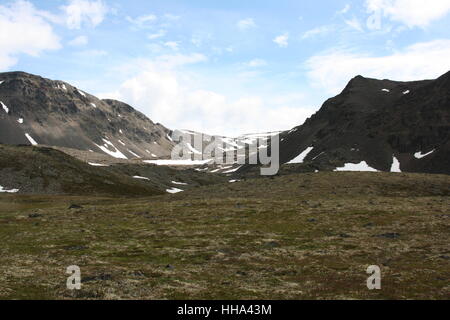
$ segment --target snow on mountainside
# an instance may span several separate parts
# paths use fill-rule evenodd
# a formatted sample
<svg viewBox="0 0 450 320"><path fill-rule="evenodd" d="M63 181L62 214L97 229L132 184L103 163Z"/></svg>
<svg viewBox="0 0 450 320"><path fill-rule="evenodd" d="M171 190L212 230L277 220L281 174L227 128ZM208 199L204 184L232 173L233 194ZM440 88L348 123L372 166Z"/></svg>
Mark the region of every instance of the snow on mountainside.
<svg viewBox="0 0 450 320"><path fill-rule="evenodd" d="M21 72L0 73L0 144L48 145L56 148L96 166L110 164L104 157L120 162L134 161L161 166L196 166L198 171L239 175L251 170L252 165L238 165L238 161L253 159L258 150L271 149L269 136L279 135L281 164L302 167L301 171L364 171L450 173L450 72L435 80L404 82L370 79L358 76L351 80L341 94L326 101L318 112L302 125L287 131L244 135L235 138L209 135L189 130L172 131L159 124L154 123L144 115L123 102L112 100L101 100L65 82L51 80ZM183 151L185 158L170 160L174 149L178 144L177 134L183 136ZM223 153L227 163L222 164L211 161L217 152ZM219 147L210 154L204 150L214 140Z"/></svg>
<svg viewBox="0 0 450 320"><path fill-rule="evenodd" d="M182 142L184 155L187 158L191 157L191 160L162 160L144 161L150 163L161 165L203 165L203 169L198 169L198 171L207 171L213 173L222 173L226 174L235 173L242 165L238 165L238 161L248 160L248 154L255 155L258 150L268 147L270 137L278 135L282 132L273 132L245 134L237 137L215 136L189 130L175 130L173 134L176 140ZM227 159L226 163L221 164L216 162L216 156L215 152L209 152L209 146L213 143L222 158Z"/></svg>
<svg viewBox="0 0 450 320"><path fill-rule="evenodd" d="M2 109L0 109L0 144L21 144L44 145L81 150L105 154L118 159L154 158L169 157L174 144L168 137L172 131L159 124L155 124L144 115L125 103L113 100L101 100L67 83L60 81L54 81L37 76L21 72L0 73L0 98Z"/></svg>
<svg viewBox="0 0 450 320"><path fill-rule="evenodd" d="M320 110L302 125L280 135L281 163L303 163L310 171L321 170L376 171L397 172L450 173L450 72L435 80L404 82L370 79L359 76L352 79L341 94L325 102Z"/></svg>

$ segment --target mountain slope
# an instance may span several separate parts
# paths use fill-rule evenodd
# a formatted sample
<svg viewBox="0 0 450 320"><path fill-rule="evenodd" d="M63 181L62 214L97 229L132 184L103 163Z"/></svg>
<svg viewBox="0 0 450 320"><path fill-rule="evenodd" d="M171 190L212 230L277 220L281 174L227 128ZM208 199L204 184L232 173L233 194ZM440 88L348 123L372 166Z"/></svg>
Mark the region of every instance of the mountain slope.
<svg viewBox="0 0 450 320"><path fill-rule="evenodd" d="M288 163L294 159L293 163L304 163L317 170L331 170L344 167L351 168L356 164L367 170L417 172L450 174L450 72L437 79L411 82L404 82L370 79L359 76L352 79L341 94L325 102L320 111L300 126L281 134L280 150L282 163Z"/></svg>
<svg viewBox="0 0 450 320"><path fill-rule="evenodd" d="M13 190L18 193L31 194L54 194L87 195L134 196L147 196L164 194L164 191L137 179L101 168L91 166L52 148L40 147L0 145L0 186L5 190Z"/></svg>
<svg viewBox="0 0 450 320"><path fill-rule="evenodd" d="M116 158L127 159L146 157L168 157L174 144L167 137L171 131L159 124L154 123L144 115L125 103L112 100L101 100L76 88L62 81L54 81L37 76L21 72L12 72L8 73L0 73L0 136L0 143L7 144L36 144L63 147L108 154Z"/></svg>
<svg viewBox="0 0 450 320"><path fill-rule="evenodd" d="M28 194L60 194L83 195L136 196L148 196L179 192L202 186L229 182L227 178L217 175L201 173L194 170L178 170L167 167L160 167L146 164L120 163L112 165L96 164L88 164L60 151L50 148L44 147L0 145L0 194L6 192Z"/></svg>

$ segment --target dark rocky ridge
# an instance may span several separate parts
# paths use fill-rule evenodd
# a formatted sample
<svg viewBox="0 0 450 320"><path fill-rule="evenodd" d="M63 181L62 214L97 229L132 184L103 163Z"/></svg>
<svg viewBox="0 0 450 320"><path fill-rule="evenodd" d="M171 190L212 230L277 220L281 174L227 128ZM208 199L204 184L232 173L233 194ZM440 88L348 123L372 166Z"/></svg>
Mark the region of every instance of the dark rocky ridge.
<svg viewBox="0 0 450 320"><path fill-rule="evenodd" d="M381 171L390 171L395 156L399 161L402 172L442 173L450 174L450 72L435 80L404 82L370 79L358 76L351 80L341 94L326 101L320 110L302 125L281 134L280 150L282 163L286 163L293 159L309 147L314 147L304 160L304 166L308 166L310 170L332 170L347 163L358 163L365 161L371 167ZM419 159L414 156L419 152L425 154L433 152L429 155Z"/></svg>
<svg viewBox="0 0 450 320"><path fill-rule="evenodd" d="M37 76L21 72L0 73L0 101L10 110L7 114L3 108L0 109L0 143L7 144L31 144L24 134L29 134L38 144L105 153L97 146L101 146L112 152L120 151L128 159L139 157L168 157L174 144L167 138L171 131L160 124L154 123L144 115L125 103L113 100L101 100L62 81L54 81ZM109 141L113 146L106 143L103 139Z"/></svg>

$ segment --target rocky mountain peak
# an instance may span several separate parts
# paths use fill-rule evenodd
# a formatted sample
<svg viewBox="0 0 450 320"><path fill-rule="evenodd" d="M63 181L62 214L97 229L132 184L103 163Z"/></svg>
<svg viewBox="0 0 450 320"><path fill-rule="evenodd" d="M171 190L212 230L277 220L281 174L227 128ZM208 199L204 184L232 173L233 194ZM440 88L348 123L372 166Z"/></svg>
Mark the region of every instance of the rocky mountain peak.
<svg viewBox="0 0 450 320"><path fill-rule="evenodd" d="M160 124L156 124L144 115L123 102L112 100L102 100L63 81L56 81L21 72L0 73L0 101L3 108L0 112L0 143L7 144L39 144L103 153L120 159L168 157L173 146L173 142L168 137L171 131Z"/></svg>

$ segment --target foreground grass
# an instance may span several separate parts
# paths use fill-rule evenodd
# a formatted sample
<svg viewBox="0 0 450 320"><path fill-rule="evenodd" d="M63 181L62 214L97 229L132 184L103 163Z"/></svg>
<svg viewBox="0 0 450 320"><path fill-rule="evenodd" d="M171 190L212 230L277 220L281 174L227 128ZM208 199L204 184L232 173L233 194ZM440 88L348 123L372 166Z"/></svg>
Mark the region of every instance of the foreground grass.
<svg viewBox="0 0 450 320"><path fill-rule="evenodd" d="M321 173L292 175L268 179L259 179L202 188L175 195L136 199L0 195L0 299L448 299L450 290L450 176L426 175L351 173ZM80 265L83 281L81 291L66 290L66 268L71 265ZM368 265L380 265L382 272L382 290L369 291L366 286ZM83 206L78 209L67 209L73 203Z"/></svg>

